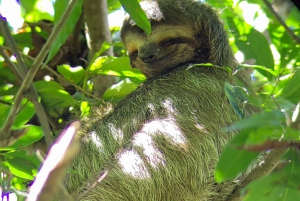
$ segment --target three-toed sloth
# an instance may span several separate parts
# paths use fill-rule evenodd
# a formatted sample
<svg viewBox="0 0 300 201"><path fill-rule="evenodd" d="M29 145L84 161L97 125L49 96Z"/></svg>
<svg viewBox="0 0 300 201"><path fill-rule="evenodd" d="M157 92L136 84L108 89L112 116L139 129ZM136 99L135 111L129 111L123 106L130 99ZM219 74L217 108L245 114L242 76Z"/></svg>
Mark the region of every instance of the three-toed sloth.
<svg viewBox="0 0 300 201"><path fill-rule="evenodd" d="M83 121L82 138L82 148L75 160L73 168L66 182L71 195L81 200L128 201L215 201L226 200L238 183L232 182L217 184L214 179L214 170L225 144L237 134L233 132L225 133L223 128L236 122L238 118L231 106L224 92L224 82L235 84L233 77L240 80L248 87L249 76L241 75L232 75L220 67L229 67L234 71L238 64L234 57L228 41L227 35L222 23L217 14L211 7L198 1L188 0L151 0L141 3L152 26L152 33L148 35L129 17L125 19L121 32L121 37L128 51L132 68L139 68L148 79L144 84L117 104L113 111L102 119L95 113ZM210 63L219 67L203 66L190 66L199 63ZM250 114L254 108L247 104L244 108L246 114ZM102 182L97 182L100 177Z"/></svg>

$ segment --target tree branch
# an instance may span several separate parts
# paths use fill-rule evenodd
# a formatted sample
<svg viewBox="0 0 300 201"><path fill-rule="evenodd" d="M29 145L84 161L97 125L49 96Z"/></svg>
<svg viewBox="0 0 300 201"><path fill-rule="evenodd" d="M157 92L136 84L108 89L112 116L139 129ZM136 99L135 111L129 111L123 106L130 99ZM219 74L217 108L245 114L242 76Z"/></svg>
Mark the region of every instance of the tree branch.
<svg viewBox="0 0 300 201"><path fill-rule="evenodd" d="M293 40L295 40L299 45L300 43L300 37L299 37L293 32L292 31L285 23L280 17L274 10L271 5L267 0L262 0L264 4L265 4L268 9L279 23L284 27L286 31L290 36Z"/></svg>
<svg viewBox="0 0 300 201"><path fill-rule="evenodd" d="M111 33L109 28L108 19L107 0L84 0L84 6L85 16L88 32L87 42L90 49L89 58L92 58L95 53L99 51L104 41L111 43L112 39L111 38ZM107 89L109 87L116 82L116 81L114 76L96 75L93 77L94 89L94 95L98 97L102 97L102 96ZM113 55L112 47L103 54L109 56Z"/></svg>
<svg viewBox="0 0 300 201"><path fill-rule="evenodd" d="M236 188L232 195L227 201L233 201L237 200L240 196L240 192L242 188L243 188L250 183L250 182L262 177L267 176L277 165L280 161L282 155L290 148L284 147L282 147L277 149L273 149L272 152L265 157L264 162L261 166L257 166L245 179L241 184L240 186ZM294 129L299 130L300 126L300 116L298 113L298 115L294 122L292 122L289 126Z"/></svg>
<svg viewBox="0 0 300 201"><path fill-rule="evenodd" d="M261 166L256 166L256 168L255 169L251 171L251 175L250 173L235 190L234 192L227 201L233 201L238 200L238 199L240 196L240 191L252 181L268 175L277 165L280 161L281 160L281 156L289 149L285 147L281 148L272 150L272 152L265 157L264 162Z"/></svg>
<svg viewBox="0 0 300 201"><path fill-rule="evenodd" d="M43 62L50 49L51 46L58 36L63 28L68 18L71 14L72 11L76 5L78 0L71 0L65 12L51 34L49 38L34 62L26 76L20 88L15 97L14 104L11 109L7 118L0 132L3 136L5 132L8 136L10 130L16 114L22 101L23 95L29 88L36 73ZM51 142L47 142L47 144L50 143L51 145ZM3 19L0 20L3 21Z"/></svg>
<svg viewBox="0 0 300 201"><path fill-rule="evenodd" d="M21 84L23 80L23 78L19 71L17 66L13 63L5 52L4 48L2 47L4 46L0 46L0 53L1 55L4 59L7 65L14 74L16 77L18 82Z"/></svg>
<svg viewBox="0 0 300 201"><path fill-rule="evenodd" d="M11 61L4 51L3 47L0 48L0 51L7 64L14 74L15 74L21 84L28 71L27 67L23 61L21 55L18 50L17 45L12 36L8 27L6 19L1 16L0 25L1 30L4 36L6 41L11 48L11 50L16 57L16 59L19 65L19 68ZM1 141L0 146L6 146L19 137L20 137L20 133L23 135L26 132L17 132L13 131L11 133L11 128L13 124L15 117L21 103L14 103L11 108L10 113L0 131L0 137ZM41 104L38 100L38 95L32 83L30 83L29 98L32 102L34 104L36 113L40 121L45 137L48 149L52 143L51 131L48 122L45 112ZM21 101L23 98L23 93L19 100ZM11 113L12 109L16 112Z"/></svg>
<svg viewBox="0 0 300 201"><path fill-rule="evenodd" d="M105 103L103 99L99 98L88 92L84 90L84 89L77 85L67 80L62 76L59 74L54 70L48 66L44 63L43 62L43 67L58 78L62 80L70 85L74 86L77 90L94 99L103 103ZM33 61L36 59L28 55L22 54L26 57ZM4 48L6 48L5 46Z"/></svg>

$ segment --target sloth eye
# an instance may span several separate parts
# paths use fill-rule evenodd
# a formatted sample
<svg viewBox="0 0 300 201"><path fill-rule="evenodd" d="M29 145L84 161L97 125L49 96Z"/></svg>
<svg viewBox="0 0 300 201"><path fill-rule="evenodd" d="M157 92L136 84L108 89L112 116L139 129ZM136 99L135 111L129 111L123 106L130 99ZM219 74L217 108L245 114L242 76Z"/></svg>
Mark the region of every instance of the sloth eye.
<svg viewBox="0 0 300 201"><path fill-rule="evenodd" d="M130 52L130 56L134 58L138 57L138 51L136 50L134 51L131 53Z"/></svg>
<svg viewBox="0 0 300 201"><path fill-rule="evenodd" d="M180 39L175 38L171 38L171 39L164 40L158 44L161 46L164 47L169 47L175 44L180 43Z"/></svg>

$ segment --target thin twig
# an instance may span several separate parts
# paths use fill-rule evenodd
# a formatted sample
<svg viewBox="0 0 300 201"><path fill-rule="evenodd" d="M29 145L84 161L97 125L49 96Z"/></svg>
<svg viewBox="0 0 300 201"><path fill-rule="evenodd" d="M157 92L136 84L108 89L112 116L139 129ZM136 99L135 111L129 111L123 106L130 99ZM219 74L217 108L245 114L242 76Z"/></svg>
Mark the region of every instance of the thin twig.
<svg viewBox="0 0 300 201"><path fill-rule="evenodd" d="M274 10L271 5L267 0L262 0L264 4L265 4L268 9L279 23L285 28L286 32L290 35L293 40L295 40L299 45L300 43L300 37L299 37L293 33L293 32L280 17Z"/></svg>
<svg viewBox="0 0 300 201"><path fill-rule="evenodd" d="M77 85L69 81L59 74L54 70L50 68L50 67L43 63L43 67L58 78L67 83L73 86L79 91L96 100L100 101L104 103L104 100L95 96L92 94L84 90L84 89ZM31 60L35 60L34 58L28 55L24 55L26 54L23 55Z"/></svg>
<svg viewBox="0 0 300 201"><path fill-rule="evenodd" d="M42 106L39 102L38 99L38 95L36 91L32 85L30 87L30 98L35 107L36 113L39 119L42 126L44 132L47 145L48 149L52 143L52 138L50 134L50 128L48 122L48 120L45 114L45 112ZM4 51L3 47L1 45L0 48L0 53L3 57L5 59L6 63L11 70L12 70L19 80L21 83L23 79L22 76L15 65L10 59ZM3 133L8 133L11 131L7 131L3 130ZM2 139L6 139L5 134L2 135L4 135ZM9 123L9 124L13 124L13 121ZM2 144L5 145L5 144L6 143Z"/></svg>
<svg viewBox="0 0 300 201"><path fill-rule="evenodd" d="M20 66L16 68L18 69L20 74L21 74L22 78L24 78L27 72L27 68L22 59L20 54L19 53L18 48L16 43L11 35L11 33L7 23L6 18L4 18L0 13L0 19L1 17L0 24L1 30L3 35L5 38L5 42L10 45L11 50L16 57L16 59L19 65Z"/></svg>
<svg viewBox="0 0 300 201"><path fill-rule="evenodd" d="M72 86L74 86L77 90L94 99L95 100L99 101L103 103L105 103L103 99L99 98L92 94L84 90L84 89L77 85L69 81L59 74L54 70L44 63L42 63L43 67L58 78ZM23 55L21 56L24 56L33 61L36 59L32 57L21 52L19 52ZM3 49L12 50L8 47L4 46L0 46L1 47L5 48Z"/></svg>
<svg viewBox="0 0 300 201"><path fill-rule="evenodd" d="M0 46L0 53L1 55L4 59L7 65L17 78L17 81L21 84L23 79L22 76L19 71L17 67L10 59L7 54L6 54L4 49L3 46Z"/></svg>
<svg viewBox="0 0 300 201"><path fill-rule="evenodd" d="M49 38L34 62L26 76L20 88L15 97L14 104L11 109L7 118L1 130L1 132L6 132L10 130L12 124L9 122L13 122L13 118L14 119L22 100L23 96L23 95L29 88L36 73L43 62L53 43L55 41L62 30L65 24L73 9L76 5L78 0L71 0L65 12L51 34Z"/></svg>
<svg viewBox="0 0 300 201"><path fill-rule="evenodd" d="M1 46L1 51L6 62L10 68L15 74L21 84L24 79L28 71L27 67L25 64L17 47L17 45L11 34L6 20L1 16L0 24L1 30L4 36L6 41L11 48L12 53L15 55L19 66L19 68L14 65L4 51ZM40 121L44 134L46 142L48 149L52 143L52 139L50 127L44 110L41 104L38 100L38 94L31 82L29 86L30 88L28 97L34 105L36 113ZM11 128L13 124L17 112L18 112L21 102L19 103L14 102L11 109L10 114L11 116L7 118L0 132L2 136L0 137L3 139L10 139L12 136ZM1 146L6 146L5 140L3 140ZM23 93L20 100L20 102L23 98ZM11 113L14 108L15 112ZM9 143L9 140L6 141Z"/></svg>

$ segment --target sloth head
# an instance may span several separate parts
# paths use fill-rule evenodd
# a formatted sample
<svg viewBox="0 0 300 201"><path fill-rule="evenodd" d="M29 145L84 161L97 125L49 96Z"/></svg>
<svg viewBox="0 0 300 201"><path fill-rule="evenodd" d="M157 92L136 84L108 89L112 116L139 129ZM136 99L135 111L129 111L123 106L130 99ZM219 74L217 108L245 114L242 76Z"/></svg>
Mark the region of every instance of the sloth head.
<svg viewBox="0 0 300 201"><path fill-rule="evenodd" d="M136 24L130 17L125 18L121 31L121 37L128 51L132 68L139 68L143 74L145 74L148 79L162 74L167 73L180 66L187 65L193 63L211 63L215 65L235 68L237 64L229 45L227 35L224 29L223 25L215 11L209 6L200 2L191 0L150 0L140 3L145 12L152 27L152 31L149 36L140 28Z"/></svg>

